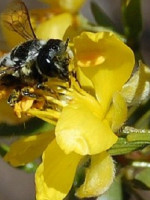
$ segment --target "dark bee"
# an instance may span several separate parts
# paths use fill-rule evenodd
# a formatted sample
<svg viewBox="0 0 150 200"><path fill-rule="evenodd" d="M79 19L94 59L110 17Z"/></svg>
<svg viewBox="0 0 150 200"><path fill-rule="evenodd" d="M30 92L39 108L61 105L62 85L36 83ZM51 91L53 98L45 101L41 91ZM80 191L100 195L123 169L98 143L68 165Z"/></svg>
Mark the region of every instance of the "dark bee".
<svg viewBox="0 0 150 200"><path fill-rule="evenodd" d="M68 40L65 42L61 40L57 39L51 39L47 41L42 40L38 40L35 35L31 26L29 15L27 9L25 5L22 1L18 0L13 2L13 7L11 3L10 9L6 9L3 14L3 21L6 26L12 31L16 32L28 41L23 43L16 47L10 52L0 59L0 86L14 87L17 91L16 95L20 91L25 87L29 87L34 86L38 88L50 78L57 78L64 81L69 82L69 69L68 69L70 57L71 57L71 52L68 47ZM14 94L9 97L8 103L13 106L18 99ZM20 20L20 10L22 14L24 19L25 20ZM24 95L32 96L25 91ZM13 15L15 15L15 20L13 19ZM16 97L14 100L14 96Z"/></svg>

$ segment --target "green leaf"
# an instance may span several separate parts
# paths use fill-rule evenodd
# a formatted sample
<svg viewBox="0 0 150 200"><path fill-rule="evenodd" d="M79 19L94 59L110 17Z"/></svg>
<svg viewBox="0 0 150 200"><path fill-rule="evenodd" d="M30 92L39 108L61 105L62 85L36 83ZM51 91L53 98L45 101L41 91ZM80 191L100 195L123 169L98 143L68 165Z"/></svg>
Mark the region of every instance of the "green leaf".
<svg viewBox="0 0 150 200"><path fill-rule="evenodd" d="M97 22L97 24L104 27L109 28L112 30L116 30L115 29L113 22L111 20L105 13L102 9L102 8L99 7L96 3L91 1L91 10L96 22Z"/></svg>
<svg viewBox="0 0 150 200"><path fill-rule="evenodd" d="M138 44L138 40L142 29L142 23L141 6L141 1L139 0L122 0L122 13L124 28L124 32L126 36L131 47L136 48L137 48Z"/></svg>
<svg viewBox="0 0 150 200"><path fill-rule="evenodd" d="M150 143L150 133L149 132L147 133L132 133L128 135L127 136L127 140L130 142L137 141L142 142L146 141L144 142Z"/></svg>
<svg viewBox="0 0 150 200"><path fill-rule="evenodd" d="M0 126L0 136L6 136L25 135L36 134L48 131L54 129L54 126L44 121L37 118L33 118L28 121L18 125L12 126L14 125L10 125L2 124Z"/></svg>
<svg viewBox="0 0 150 200"><path fill-rule="evenodd" d="M147 145L150 144L150 142L148 141L130 141L130 142L126 139L128 138L123 138L119 137L121 138L118 138L117 144L116 142L108 151L110 154L114 156L115 155L121 155L126 154L139 149L143 148Z"/></svg>
<svg viewBox="0 0 150 200"><path fill-rule="evenodd" d="M121 179L118 175L118 177L116 177L114 181L108 191L106 192L101 196L96 199L99 200L123 200L122 191Z"/></svg>
<svg viewBox="0 0 150 200"><path fill-rule="evenodd" d="M136 173L135 180L141 181L140 182L142 183L150 189L150 168L146 168L144 169L137 174Z"/></svg>
<svg viewBox="0 0 150 200"><path fill-rule="evenodd" d="M2 157L6 155L5 154L9 151L9 147L8 146L4 144L0 144L0 154Z"/></svg>

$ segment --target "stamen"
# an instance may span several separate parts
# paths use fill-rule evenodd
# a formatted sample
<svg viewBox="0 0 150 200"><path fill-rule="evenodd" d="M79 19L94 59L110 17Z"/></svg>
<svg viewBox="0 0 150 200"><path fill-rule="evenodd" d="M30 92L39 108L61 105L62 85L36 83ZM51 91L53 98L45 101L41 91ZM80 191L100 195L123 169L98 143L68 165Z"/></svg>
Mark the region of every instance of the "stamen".
<svg viewBox="0 0 150 200"><path fill-rule="evenodd" d="M55 111L52 109L46 109L45 113L46 112L47 114L47 112L51 114L52 117L58 119L60 116L61 115L59 111Z"/></svg>
<svg viewBox="0 0 150 200"><path fill-rule="evenodd" d="M66 82L54 80L52 81L47 83L49 87L53 89L53 88L56 89L58 88L56 87L62 87L67 88L68 87L68 83Z"/></svg>
<svg viewBox="0 0 150 200"><path fill-rule="evenodd" d="M45 96L46 100L51 102L59 106L64 107L64 103L63 103L59 100L56 99L51 96Z"/></svg>
<svg viewBox="0 0 150 200"><path fill-rule="evenodd" d="M57 122L60 117L62 111L64 107L68 105L71 100L76 96L76 93L80 93L80 94L84 95L84 93L80 86L75 77L72 76L71 79L71 84L69 88L68 84L63 84L65 83L56 81L54 85L54 81L52 87L51 85L50 87L51 83L47 86L53 89L54 93L47 93L46 91L44 95L43 93L43 101L45 98L45 104L42 108L42 111L40 108L34 107L34 103L33 106L33 107L27 111L27 113L37 117L49 123L56 125Z"/></svg>
<svg viewBox="0 0 150 200"><path fill-rule="evenodd" d="M29 114L35 116L45 121L54 125L56 125L56 123L60 116L60 113L51 109L48 109L44 111L41 111L37 109L31 109L26 112Z"/></svg>
<svg viewBox="0 0 150 200"><path fill-rule="evenodd" d="M51 119L46 118L37 116L38 117L44 121L45 121L55 126L57 122Z"/></svg>

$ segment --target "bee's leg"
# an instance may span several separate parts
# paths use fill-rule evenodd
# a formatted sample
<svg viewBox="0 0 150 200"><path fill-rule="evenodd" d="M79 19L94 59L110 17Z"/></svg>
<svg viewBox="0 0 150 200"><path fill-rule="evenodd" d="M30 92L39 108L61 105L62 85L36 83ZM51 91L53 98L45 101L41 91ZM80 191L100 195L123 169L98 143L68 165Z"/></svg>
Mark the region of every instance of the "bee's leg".
<svg viewBox="0 0 150 200"><path fill-rule="evenodd" d="M50 88L46 85L42 83L38 83L36 86L37 89L43 90L49 92L53 94L54 92L54 90Z"/></svg>
<svg viewBox="0 0 150 200"><path fill-rule="evenodd" d="M38 97L38 95L34 93L31 92L30 89L31 88L25 87L21 89L21 95L25 97L25 96L28 97L32 98L33 99L37 99Z"/></svg>
<svg viewBox="0 0 150 200"><path fill-rule="evenodd" d="M16 102L17 103L20 99L20 95L21 97L20 90L17 90L15 88L9 97L7 101L7 102L10 106L14 106Z"/></svg>
<svg viewBox="0 0 150 200"><path fill-rule="evenodd" d="M46 85L43 83L38 83L36 86L36 88L44 91L58 99L59 99L59 96L57 91L51 88L47 85Z"/></svg>

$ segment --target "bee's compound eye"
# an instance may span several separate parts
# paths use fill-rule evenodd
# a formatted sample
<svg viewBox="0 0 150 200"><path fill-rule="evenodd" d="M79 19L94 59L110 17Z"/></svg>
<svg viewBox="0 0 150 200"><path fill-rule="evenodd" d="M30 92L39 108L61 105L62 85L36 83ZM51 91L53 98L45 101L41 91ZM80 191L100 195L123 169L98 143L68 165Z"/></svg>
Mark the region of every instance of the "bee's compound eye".
<svg viewBox="0 0 150 200"><path fill-rule="evenodd" d="M68 64L69 64L68 60L68 56L66 52L66 48L65 43L60 40L52 39L51 39L41 48L39 54L37 58L37 68L40 73L45 75L49 77L56 77L58 78L67 80L68 78Z"/></svg>
<svg viewBox="0 0 150 200"><path fill-rule="evenodd" d="M38 71L40 71L40 73L47 76L54 77L56 76L55 68L56 68L53 61L49 57L45 55L46 56L39 55L37 59L37 63Z"/></svg>

